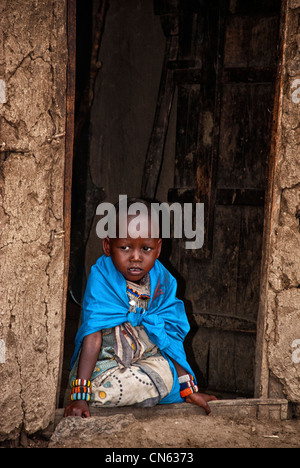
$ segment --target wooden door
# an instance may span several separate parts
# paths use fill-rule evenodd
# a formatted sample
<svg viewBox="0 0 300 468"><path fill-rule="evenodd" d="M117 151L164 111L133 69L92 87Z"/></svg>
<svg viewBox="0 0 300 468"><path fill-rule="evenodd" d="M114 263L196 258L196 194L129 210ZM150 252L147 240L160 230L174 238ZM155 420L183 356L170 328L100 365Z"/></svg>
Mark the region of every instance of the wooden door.
<svg viewBox="0 0 300 468"><path fill-rule="evenodd" d="M264 216L264 196L266 185L266 168L270 147L274 84L276 76L277 50L280 9L280 0L181 1L179 13L179 53L176 74L178 93L175 187L169 191L169 201L195 201L205 203L205 245L198 251L186 251L182 243L173 249L172 263L185 279L185 297L193 330L187 351L196 369L200 386L226 393L251 396L254 390L254 363Z"/></svg>

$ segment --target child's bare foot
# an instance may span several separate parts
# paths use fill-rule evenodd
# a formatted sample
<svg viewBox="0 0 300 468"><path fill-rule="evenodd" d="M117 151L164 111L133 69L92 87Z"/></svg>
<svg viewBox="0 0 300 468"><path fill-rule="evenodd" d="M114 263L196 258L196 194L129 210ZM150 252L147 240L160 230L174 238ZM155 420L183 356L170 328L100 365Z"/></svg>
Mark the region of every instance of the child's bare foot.
<svg viewBox="0 0 300 468"><path fill-rule="evenodd" d="M184 399L188 403L194 404L198 406L203 407L205 410L207 415L210 414L211 410L208 404L209 401L214 401L218 399L214 396L201 393L194 393L190 395L189 395Z"/></svg>

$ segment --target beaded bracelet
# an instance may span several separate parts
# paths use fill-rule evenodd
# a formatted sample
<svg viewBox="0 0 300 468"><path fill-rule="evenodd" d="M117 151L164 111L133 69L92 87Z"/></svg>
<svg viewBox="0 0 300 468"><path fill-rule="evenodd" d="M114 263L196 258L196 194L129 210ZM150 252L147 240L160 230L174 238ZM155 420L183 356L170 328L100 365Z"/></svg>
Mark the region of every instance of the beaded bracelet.
<svg viewBox="0 0 300 468"><path fill-rule="evenodd" d="M91 394L91 387L83 387L80 386L76 387L72 387L72 394L75 393L86 393Z"/></svg>
<svg viewBox="0 0 300 468"><path fill-rule="evenodd" d="M70 399L71 397L71 401L82 400L89 402L91 399L91 394L89 394L84 392L82 393L72 393Z"/></svg>
<svg viewBox="0 0 300 468"><path fill-rule="evenodd" d="M198 387L195 385L191 387L184 390L180 391L180 395L183 399L184 398L189 395L193 393L197 393L198 391Z"/></svg>
<svg viewBox="0 0 300 468"><path fill-rule="evenodd" d="M197 393L198 391L198 386L197 386L194 381L194 377L190 374L189 374L179 377L180 391L180 396L183 398L193 393Z"/></svg>
<svg viewBox="0 0 300 468"><path fill-rule="evenodd" d="M75 379L72 383L72 387L84 386L85 387L90 387L92 386L91 381L84 379Z"/></svg>
<svg viewBox="0 0 300 468"><path fill-rule="evenodd" d="M178 379L178 380L180 384L185 382L193 380L191 381L195 380L194 379L193 375L189 374L185 374L187 375L180 376Z"/></svg>
<svg viewBox="0 0 300 468"><path fill-rule="evenodd" d="M180 390L185 390L185 389L193 387L195 385L194 382L188 381L190 382L185 382L180 384Z"/></svg>
<svg viewBox="0 0 300 468"><path fill-rule="evenodd" d="M72 383L72 389L70 398L72 402L73 401L83 400L88 402L91 401L93 395L92 392L92 384L90 380L82 379L75 379Z"/></svg>

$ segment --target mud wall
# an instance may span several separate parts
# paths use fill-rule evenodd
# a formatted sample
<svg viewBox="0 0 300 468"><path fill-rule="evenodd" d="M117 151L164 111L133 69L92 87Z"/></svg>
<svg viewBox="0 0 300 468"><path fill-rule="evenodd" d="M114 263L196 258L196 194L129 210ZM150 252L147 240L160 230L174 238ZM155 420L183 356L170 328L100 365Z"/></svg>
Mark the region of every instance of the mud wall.
<svg viewBox="0 0 300 468"><path fill-rule="evenodd" d="M1 385L0 406L0 439L15 438L22 429L31 434L48 425L54 414L59 373L63 319L64 221L63 217L66 98L66 1L28 0L2 0L0 6L0 223L0 370Z"/></svg>
<svg viewBox="0 0 300 468"><path fill-rule="evenodd" d="M264 281L262 295L263 303L259 325L260 341L257 361L263 357L260 373L258 395L270 397L286 397L291 401L300 403L300 233L299 223L300 215L300 124L299 120L300 108L300 0L290 0L285 3L285 14L282 27L283 41L283 54L281 79L278 89L278 120L275 126L273 148L275 159L270 171L270 181L271 217L267 218L264 269Z"/></svg>

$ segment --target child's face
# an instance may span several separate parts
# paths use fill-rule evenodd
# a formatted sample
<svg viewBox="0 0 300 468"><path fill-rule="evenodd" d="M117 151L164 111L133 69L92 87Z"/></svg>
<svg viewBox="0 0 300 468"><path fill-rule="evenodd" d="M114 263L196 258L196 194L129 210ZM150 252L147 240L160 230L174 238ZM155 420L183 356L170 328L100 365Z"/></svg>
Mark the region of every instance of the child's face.
<svg viewBox="0 0 300 468"><path fill-rule="evenodd" d="M103 241L103 248L105 255L110 256L117 270L122 273L126 280L133 282L139 282L151 269L154 265L155 261L160 255L162 242L161 239L148 237L141 237L133 238L128 236L125 238L105 238Z"/></svg>

